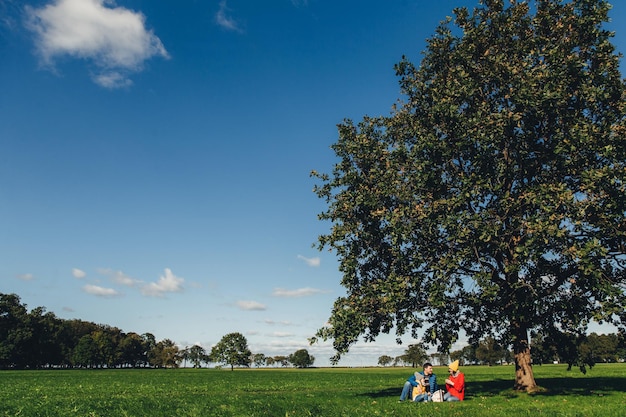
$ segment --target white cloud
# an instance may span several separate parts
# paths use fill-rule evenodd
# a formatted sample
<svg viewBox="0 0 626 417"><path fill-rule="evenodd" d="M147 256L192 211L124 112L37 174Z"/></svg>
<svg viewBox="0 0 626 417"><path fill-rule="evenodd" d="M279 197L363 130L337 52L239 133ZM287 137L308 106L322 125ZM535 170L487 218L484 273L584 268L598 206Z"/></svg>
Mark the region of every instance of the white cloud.
<svg viewBox="0 0 626 417"><path fill-rule="evenodd" d="M150 283L141 288L141 292L145 295L151 296L162 297L165 293L174 292L179 292L183 290L182 285L185 279L175 276L169 268L164 268L164 275L160 277L158 281Z"/></svg>
<svg viewBox="0 0 626 417"><path fill-rule="evenodd" d="M289 290L282 288L274 288L272 295L278 297L282 297L293 298L309 296L320 294L328 293L331 291L317 289L308 287L293 290Z"/></svg>
<svg viewBox="0 0 626 417"><path fill-rule="evenodd" d="M278 331L274 332L269 336L273 337L277 337L281 338L288 337L293 337L294 335L293 333L285 332L281 332Z"/></svg>
<svg viewBox="0 0 626 417"><path fill-rule="evenodd" d="M243 32L238 22L229 15L230 9L229 9L225 0L222 0L219 5L219 9L216 15L216 23L221 27L225 29L238 32Z"/></svg>
<svg viewBox="0 0 626 417"><path fill-rule="evenodd" d="M289 321L279 321L279 322L272 320L267 319L263 321L265 322L263 323L270 325L280 325L289 326L293 325L293 323Z"/></svg>
<svg viewBox="0 0 626 417"><path fill-rule="evenodd" d="M102 268L97 271L103 275L108 276L115 282L127 286L132 287L137 285L141 283L141 281L135 279L125 274L121 271L115 271L111 269L107 268Z"/></svg>
<svg viewBox="0 0 626 417"><path fill-rule="evenodd" d="M30 281L34 279L34 275L30 273L24 273L26 274L21 274L17 275L17 278L24 281Z"/></svg>
<svg viewBox="0 0 626 417"><path fill-rule="evenodd" d="M72 274L74 278L81 279L86 277L86 273L83 271L77 268L73 268L72 270Z"/></svg>
<svg viewBox="0 0 626 417"><path fill-rule="evenodd" d="M311 258L307 258L301 255L298 255L297 258L304 261L308 266L313 267L319 267L321 262L320 258L318 257Z"/></svg>
<svg viewBox="0 0 626 417"><path fill-rule="evenodd" d="M133 84L128 77L129 73L140 71L145 61L155 56L169 57L159 38L150 30L145 29L145 15L117 6L113 0L53 0L53 2L41 8L26 6L27 20L27 27L35 33L36 50L44 66L54 68L55 58L69 56L84 59L94 63L99 70L93 77L95 83L107 88L117 88Z"/></svg>
<svg viewBox="0 0 626 417"><path fill-rule="evenodd" d="M263 311L267 309L265 305L255 301L237 301L236 304L239 308L243 310L256 311Z"/></svg>
<svg viewBox="0 0 626 417"><path fill-rule="evenodd" d="M117 71L109 71L111 72L106 72L92 76L95 83L103 87L111 89L129 87L132 85L132 81L123 74Z"/></svg>
<svg viewBox="0 0 626 417"><path fill-rule="evenodd" d="M106 288L94 285L93 285L88 284L83 287L83 291L84 291L89 294L97 296L106 297L111 297L119 295L119 293L114 289L110 288Z"/></svg>

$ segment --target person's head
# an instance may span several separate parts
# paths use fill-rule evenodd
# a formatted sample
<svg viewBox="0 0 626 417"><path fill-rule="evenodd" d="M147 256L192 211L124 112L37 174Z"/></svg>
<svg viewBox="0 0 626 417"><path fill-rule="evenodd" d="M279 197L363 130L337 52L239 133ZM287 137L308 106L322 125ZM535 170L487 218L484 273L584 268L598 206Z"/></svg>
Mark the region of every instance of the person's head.
<svg viewBox="0 0 626 417"><path fill-rule="evenodd" d="M449 373L451 374L455 374L458 372L459 366L459 360L455 360L455 361L449 364L448 369Z"/></svg>
<svg viewBox="0 0 626 417"><path fill-rule="evenodd" d="M432 364L428 362L425 362L423 366L423 371L425 376L429 376L433 374Z"/></svg>

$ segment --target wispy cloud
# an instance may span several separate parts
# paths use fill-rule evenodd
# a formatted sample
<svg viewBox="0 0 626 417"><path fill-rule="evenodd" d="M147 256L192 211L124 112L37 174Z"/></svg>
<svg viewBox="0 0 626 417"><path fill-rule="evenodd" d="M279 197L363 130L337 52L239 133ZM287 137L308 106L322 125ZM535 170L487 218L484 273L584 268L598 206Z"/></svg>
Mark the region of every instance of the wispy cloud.
<svg viewBox="0 0 626 417"><path fill-rule="evenodd" d="M44 66L53 69L55 58L69 56L86 60L94 64L98 69L93 76L94 82L106 88L119 88L133 84L128 75L142 70L145 61L156 56L168 58L169 56L160 39L150 30L145 28L145 15L115 5L114 0L53 0L53 2L40 8L25 7L27 17L26 25L35 35L36 50Z"/></svg>
<svg viewBox="0 0 626 417"><path fill-rule="evenodd" d="M236 304L240 309L250 311L263 311L267 309L267 308L264 304L254 301L237 301Z"/></svg>
<svg viewBox="0 0 626 417"><path fill-rule="evenodd" d="M117 271L107 268L101 268L97 270L99 274L110 277L116 283L130 287L133 287L141 284L142 281L133 278L127 275L121 271Z"/></svg>
<svg viewBox="0 0 626 417"><path fill-rule="evenodd" d="M25 274L21 274L17 275L17 278L23 281L30 281L34 279L34 275L30 273L23 273Z"/></svg>
<svg viewBox="0 0 626 417"><path fill-rule="evenodd" d="M313 267L319 267L321 262L320 257L308 258L301 255L298 255L297 258L304 261L308 266Z"/></svg>
<svg viewBox="0 0 626 417"><path fill-rule="evenodd" d="M22 11L22 7L17 0L0 0L0 30L6 29L10 31L15 31L19 25L19 23L14 16L19 16Z"/></svg>
<svg viewBox="0 0 626 417"><path fill-rule="evenodd" d="M294 335L293 333L285 332L278 332L278 331L270 334L270 336L275 337L282 337L280 338L287 337L293 337Z"/></svg>
<svg viewBox="0 0 626 417"><path fill-rule="evenodd" d="M106 288L94 285L88 284L83 287L83 291L89 294L101 297L112 297L120 295L115 289L110 288Z"/></svg>
<svg viewBox="0 0 626 417"><path fill-rule="evenodd" d="M328 293L331 291L318 289L307 287L303 288L291 290L281 288L274 288L272 295L278 297L294 298L310 296L320 294Z"/></svg>
<svg viewBox="0 0 626 417"><path fill-rule="evenodd" d="M142 294L150 296L161 297L165 295L165 293L178 292L183 290L184 279L176 276L172 272L169 268L165 268L164 273L157 282L153 282L146 285L141 288Z"/></svg>
<svg viewBox="0 0 626 417"><path fill-rule="evenodd" d="M230 15L231 10L229 9L225 0L222 0L219 4L219 9L216 15L215 19L217 24L221 27L227 30L238 32L242 32L243 31L239 23L232 17Z"/></svg>
<svg viewBox="0 0 626 417"><path fill-rule="evenodd" d="M77 268L73 268L72 271L72 276L77 279L81 279L86 277L86 273L82 270Z"/></svg>
<svg viewBox="0 0 626 417"><path fill-rule="evenodd" d="M269 320L264 320L264 324L265 323L269 325L280 325L289 326L293 325L293 323L289 321L277 321L271 320L267 319Z"/></svg>

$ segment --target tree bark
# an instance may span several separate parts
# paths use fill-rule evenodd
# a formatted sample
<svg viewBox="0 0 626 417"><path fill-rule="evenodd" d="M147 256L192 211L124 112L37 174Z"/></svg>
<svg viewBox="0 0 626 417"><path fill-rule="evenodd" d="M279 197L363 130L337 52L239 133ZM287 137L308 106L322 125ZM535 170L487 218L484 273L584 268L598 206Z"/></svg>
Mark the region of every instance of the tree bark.
<svg viewBox="0 0 626 417"><path fill-rule="evenodd" d="M513 324L513 347L515 362L515 382L514 389L522 391L533 392L538 389L534 376L532 365L531 355L528 337L528 331L527 326L518 324Z"/></svg>

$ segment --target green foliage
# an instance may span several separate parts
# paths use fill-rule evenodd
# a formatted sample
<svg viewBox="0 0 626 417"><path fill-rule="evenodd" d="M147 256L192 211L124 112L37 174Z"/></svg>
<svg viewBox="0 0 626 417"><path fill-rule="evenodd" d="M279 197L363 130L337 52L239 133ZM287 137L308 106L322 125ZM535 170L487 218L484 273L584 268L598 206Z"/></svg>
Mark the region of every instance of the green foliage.
<svg viewBox="0 0 626 417"><path fill-rule="evenodd" d="M149 352L148 357L150 365L157 368L177 368L180 362L179 349L171 339L165 339L164 340L157 342L154 348Z"/></svg>
<svg viewBox="0 0 626 417"><path fill-rule="evenodd" d="M392 364L393 360L393 359L391 356L387 355L383 355L378 358L378 365L383 366L383 367Z"/></svg>
<svg viewBox="0 0 626 417"><path fill-rule="evenodd" d="M288 357L283 355L278 355L271 358L271 361L268 361L268 365L275 364L279 364L283 367L287 367L290 363Z"/></svg>
<svg viewBox="0 0 626 417"><path fill-rule="evenodd" d="M468 345L460 350L454 351L450 353L450 361L459 360L461 365L477 364L479 362L476 353L476 346ZM534 350L534 344L533 347Z"/></svg>
<svg viewBox="0 0 626 417"><path fill-rule="evenodd" d="M204 348L198 345L193 345L192 347L184 349L180 354L184 360L189 360L193 366L193 368L200 368L202 363L205 362L207 363L210 362L209 356L206 352Z"/></svg>
<svg viewBox="0 0 626 417"><path fill-rule="evenodd" d="M533 415L570 417L617 416L623 414L623 394L626 390L626 364L599 364L586 375L568 372L565 365L546 365L537 369L537 378L549 390L533 396L512 391L505 378L513 371L511 366L493 367L462 367L467 379L467 400L461 403L437 403L419 404L397 402L403 382L415 370L406 368L262 369L237 369L233 372L210 369L168 369L98 370L4 371L0 372L3 387L0 391L0 415L7 417L16 416L66 417L70 416L113 417L170 417L215 416L219 417L260 416L404 416L408 417L457 416L526 416ZM446 374L446 367L437 367L434 371L440 379Z"/></svg>
<svg viewBox="0 0 626 417"><path fill-rule="evenodd" d="M300 349L293 353L288 357L289 362L294 366L300 368L306 368L312 366L315 360L314 356L310 355L306 349Z"/></svg>
<svg viewBox="0 0 626 417"><path fill-rule="evenodd" d="M405 363L410 364L413 368L420 367L427 361L429 357L423 344L410 344L402 356L402 361Z"/></svg>
<svg viewBox="0 0 626 417"><path fill-rule="evenodd" d="M474 352L477 362L482 364L493 365L500 364L504 362L509 362L511 359L511 355L508 349L499 344L493 337L487 337L479 343Z"/></svg>
<svg viewBox="0 0 626 417"><path fill-rule="evenodd" d="M626 324L626 277L623 260L626 255L626 174L625 85L618 68L618 56L603 25L610 6L604 0L542 1L535 2L491 0L473 10L455 9L455 17L435 30L419 67L404 59L396 68L404 98L389 117L365 118L357 124L347 120L339 126L339 140L332 146L339 160L331 174L312 173L322 182L314 190L329 206L319 217L333 223L329 233L319 237L319 249L330 248L337 253L347 295L336 300L327 326L319 330L315 338L332 339L337 361L358 340L374 341L379 334L394 331L399 338L406 333L438 346L438 351L447 352L463 328L473 343L491 334L505 346L512 345L517 365L517 387L533 387L528 330L540 330L546 333L584 334L590 320Z"/></svg>
<svg viewBox="0 0 626 417"><path fill-rule="evenodd" d="M252 354L252 362L253 362L255 366L260 367L268 364L269 366L268 359L263 353Z"/></svg>
<svg viewBox="0 0 626 417"><path fill-rule="evenodd" d="M16 294L0 294L0 369L36 369L50 367L81 367L92 368L137 367L148 366L150 357L152 366L162 367L176 367L180 359L177 348L172 341L166 339L158 343L152 334L148 333L141 336L135 333L123 333L119 328L77 320L64 320L57 318L52 312L46 312L45 307L36 307L29 312L26 305L21 304L20 299Z"/></svg>
<svg viewBox="0 0 626 417"><path fill-rule="evenodd" d="M249 368L251 353L248 347L247 340L241 333L235 332L226 335L212 348L210 356L212 361L231 366L231 370L233 370L235 366L245 366Z"/></svg>

